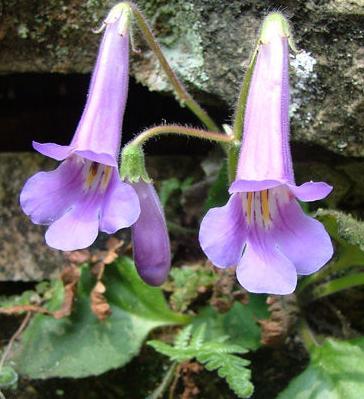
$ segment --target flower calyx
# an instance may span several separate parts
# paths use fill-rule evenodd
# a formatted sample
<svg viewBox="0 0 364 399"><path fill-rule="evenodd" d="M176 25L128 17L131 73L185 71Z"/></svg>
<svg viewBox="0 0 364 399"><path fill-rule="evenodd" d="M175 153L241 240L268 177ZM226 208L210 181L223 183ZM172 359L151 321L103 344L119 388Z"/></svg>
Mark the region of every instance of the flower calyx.
<svg viewBox="0 0 364 399"><path fill-rule="evenodd" d="M125 2L122 2L115 5L110 11L100 27L93 32L97 34L100 33L105 29L107 25L118 23L118 33L122 36L126 36L129 32L130 22L132 14L132 10L129 4Z"/></svg>
<svg viewBox="0 0 364 399"><path fill-rule="evenodd" d="M290 48L295 52L299 52L294 42L291 27L286 17L282 14L278 12L274 12L267 15L264 20L261 29L259 39L260 44L269 44L273 38L278 36L283 38L287 38Z"/></svg>
<svg viewBox="0 0 364 399"><path fill-rule="evenodd" d="M151 183L153 181L149 177L145 167L145 160L143 151L141 145L131 143L125 146L122 151L121 155L121 159L120 174L122 180L126 180L132 183L140 182L141 180L147 183Z"/></svg>

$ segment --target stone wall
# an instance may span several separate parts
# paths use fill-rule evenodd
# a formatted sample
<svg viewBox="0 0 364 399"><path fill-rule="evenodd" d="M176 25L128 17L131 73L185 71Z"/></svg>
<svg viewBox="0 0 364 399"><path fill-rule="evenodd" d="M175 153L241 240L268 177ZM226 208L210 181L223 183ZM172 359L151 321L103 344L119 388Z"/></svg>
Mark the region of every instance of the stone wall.
<svg viewBox="0 0 364 399"><path fill-rule="evenodd" d="M364 156L364 139L363 126L364 116L363 83L364 61L364 0L288 0L282 1L202 0L140 0L138 4L148 17L167 56L181 78L204 103L213 103L225 108L227 117L232 114L234 104L244 72L244 68L254 44L257 30L264 15L270 10L281 9L291 20L296 42L301 52L292 56L292 134L294 140L319 144L330 150L345 155ZM103 17L115 2L98 0L42 0L36 1L14 0L1 0L0 5L0 73L44 72L85 73L92 69L99 37L91 32L93 28L98 27ZM169 91L169 85L154 58L137 35L136 43L142 50L141 54L133 56L131 72L140 82L157 91Z"/></svg>

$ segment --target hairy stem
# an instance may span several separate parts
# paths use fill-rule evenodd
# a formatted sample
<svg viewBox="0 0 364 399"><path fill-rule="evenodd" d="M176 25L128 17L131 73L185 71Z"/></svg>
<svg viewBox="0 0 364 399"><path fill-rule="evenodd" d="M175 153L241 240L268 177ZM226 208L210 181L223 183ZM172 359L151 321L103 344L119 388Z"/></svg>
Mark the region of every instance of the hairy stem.
<svg viewBox="0 0 364 399"><path fill-rule="evenodd" d="M232 130L233 134L235 140L240 143L242 138L244 122L244 118L247 100L249 91L250 83L255 65L258 48L257 45L251 57L241 88L235 110L233 126ZM231 182L235 179L237 164L239 156L239 147L231 147L228 153L228 173L229 181Z"/></svg>
<svg viewBox="0 0 364 399"><path fill-rule="evenodd" d="M230 136L219 133L193 128L186 127L175 125L162 125L164 126L159 126L148 129L138 135L129 145L142 145L149 139L160 135L171 134L176 134L190 137L194 137L200 139L213 141L228 144L234 144L234 137Z"/></svg>
<svg viewBox="0 0 364 399"><path fill-rule="evenodd" d="M204 109L193 99L170 66L152 32L143 14L133 2L126 2L130 7L133 13L135 19L139 27L142 32L147 43L158 59L160 64L167 76L175 91L177 96L181 102L183 104L187 106L209 130L220 131L217 125Z"/></svg>
<svg viewBox="0 0 364 399"><path fill-rule="evenodd" d="M302 319L299 325L299 333L303 343L308 352L312 352L311 351L314 347L319 346L319 344L313 332L308 325L306 321Z"/></svg>
<svg viewBox="0 0 364 399"><path fill-rule="evenodd" d="M246 107L247 99L249 91L250 83L253 73L258 51L258 47L257 45L251 57L245 76L240 90L238 99L235 110L233 126L233 132L235 139L240 141L242 137L243 128L244 122L244 116Z"/></svg>

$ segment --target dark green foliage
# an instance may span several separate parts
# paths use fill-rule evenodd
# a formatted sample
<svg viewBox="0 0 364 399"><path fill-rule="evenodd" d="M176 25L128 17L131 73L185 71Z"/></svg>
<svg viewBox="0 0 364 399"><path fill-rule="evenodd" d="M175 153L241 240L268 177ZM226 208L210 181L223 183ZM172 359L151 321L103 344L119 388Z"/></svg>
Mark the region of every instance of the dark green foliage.
<svg viewBox="0 0 364 399"><path fill-rule="evenodd" d="M197 327L202 324L207 324L206 332L207 339L215 339L222 336L229 336L230 341L251 350L255 350L261 346L261 329L257 322L259 319L267 319L269 315L265 301L265 296L249 294L249 303L244 305L236 302L228 312L224 313L218 313L215 309L208 307L202 309L192 323Z"/></svg>
<svg viewBox="0 0 364 399"><path fill-rule="evenodd" d="M187 317L174 313L169 309L160 289L147 286L137 275L133 262L128 258L123 258L113 264L107 266L104 281L107 288L106 295L112 311L111 316L104 321L99 321L91 311L89 296L95 282L88 267L83 267L74 311L71 316L58 320L46 315L36 315L24 332L20 343L13 358L18 372L31 378L70 377L77 378L100 374L110 369L120 367L127 363L133 356L137 355L143 342L149 331L156 327L174 324L182 324L188 321ZM60 283L50 303L49 307L53 309L59 308L63 300L63 287Z"/></svg>
<svg viewBox="0 0 364 399"><path fill-rule="evenodd" d="M189 177L188 177L182 181L178 179L173 177L174 178L167 179L163 181L159 190L159 195L162 206L165 207L167 203L173 194L178 191L182 192L182 193L191 186L193 178Z"/></svg>
<svg viewBox="0 0 364 399"><path fill-rule="evenodd" d="M229 337L224 336L211 340L205 341L206 324L204 324L194 329L191 325L182 330L176 338L173 346L167 344L161 341L154 340L147 343L159 352L167 356L173 361L181 363L195 359L202 364L210 371L216 371L220 377L225 379L231 389L235 392L238 397L246 398L252 395L254 389L250 380L251 373L248 367L251 362L236 355L239 354L245 354L248 350L239 345L228 343L227 341Z"/></svg>
<svg viewBox="0 0 364 399"><path fill-rule="evenodd" d="M0 368L0 389L7 389L12 388L16 386L18 380L18 376L14 369L9 366L5 366Z"/></svg>
<svg viewBox="0 0 364 399"><path fill-rule="evenodd" d="M215 181L209 189L207 198L204 205L204 212L206 212L213 207L217 207L225 205L228 200L229 196L228 189L229 184L228 179L227 165L226 162L223 162L221 168L217 177Z"/></svg>
<svg viewBox="0 0 364 399"><path fill-rule="evenodd" d="M311 349L311 360L309 365L305 371L293 380L285 390L279 395L278 399L343 399L362 399L364 391L364 337L354 341L342 341L331 339L327 339L322 346L316 346Z"/></svg>

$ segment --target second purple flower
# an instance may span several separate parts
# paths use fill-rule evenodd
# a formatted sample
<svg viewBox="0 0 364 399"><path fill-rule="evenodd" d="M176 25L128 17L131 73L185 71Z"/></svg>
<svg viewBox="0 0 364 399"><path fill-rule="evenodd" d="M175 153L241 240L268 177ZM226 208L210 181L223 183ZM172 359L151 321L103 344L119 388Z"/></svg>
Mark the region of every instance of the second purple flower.
<svg viewBox="0 0 364 399"><path fill-rule="evenodd" d="M267 17L262 33L248 95L245 113L243 138L236 178L229 190L231 197L224 207L211 209L203 219L199 236L201 247L215 266L223 268L237 266L237 277L241 285L249 291L257 293L288 294L294 291L297 281L297 275L307 275L315 272L328 262L332 256L333 250L330 238L321 223L305 214L297 201L314 201L326 197L333 188L325 183L306 182L300 186L295 185L289 145L289 126L288 37L284 17L276 13Z"/></svg>

